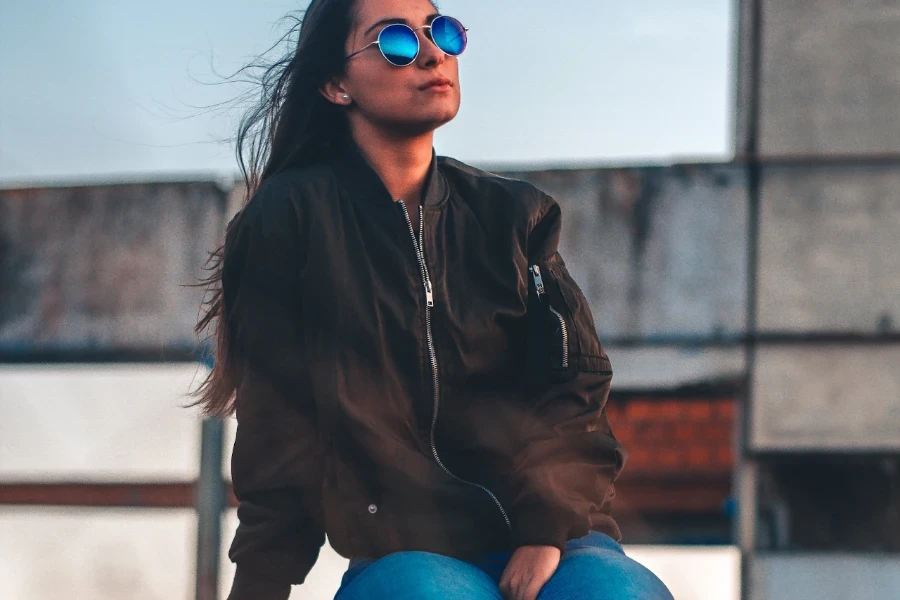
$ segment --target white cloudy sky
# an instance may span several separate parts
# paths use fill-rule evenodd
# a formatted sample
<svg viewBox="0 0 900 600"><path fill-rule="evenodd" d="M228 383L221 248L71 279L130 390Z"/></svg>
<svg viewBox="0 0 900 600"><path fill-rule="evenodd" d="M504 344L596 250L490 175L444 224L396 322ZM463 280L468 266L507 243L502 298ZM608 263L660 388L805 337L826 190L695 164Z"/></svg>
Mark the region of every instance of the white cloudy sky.
<svg viewBox="0 0 900 600"><path fill-rule="evenodd" d="M732 0L643 0L636 2L601 0L442 0L441 11L457 17L469 27L470 46L460 60L462 107L456 119L436 132L437 152L479 165L627 164L728 158L732 150L733 59ZM125 0L0 0L0 182L212 172L226 176L236 170L231 146L218 141L231 135L239 112L204 112L198 107L233 98L240 89L226 85L203 85L235 70L271 45L279 31L273 28L279 16L306 5L305 0L162 0L136 2Z"/></svg>

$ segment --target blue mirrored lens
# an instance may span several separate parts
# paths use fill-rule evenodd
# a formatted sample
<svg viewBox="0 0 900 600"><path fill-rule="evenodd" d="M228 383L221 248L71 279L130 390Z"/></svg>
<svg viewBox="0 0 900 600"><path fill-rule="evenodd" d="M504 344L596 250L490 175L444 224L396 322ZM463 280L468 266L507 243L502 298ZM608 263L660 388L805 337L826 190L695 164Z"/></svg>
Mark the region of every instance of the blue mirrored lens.
<svg viewBox="0 0 900 600"><path fill-rule="evenodd" d="M380 33L379 40L379 45L382 52L387 59L392 63L399 66L404 66L409 64L414 60L417 55L418 49L418 38L414 32L406 26L398 24L393 24L388 26Z"/></svg>
<svg viewBox="0 0 900 600"><path fill-rule="evenodd" d="M433 19L431 31L433 41L441 50L450 55L456 56L462 53L466 46L467 40L466 31L460 22L452 17L442 16Z"/></svg>

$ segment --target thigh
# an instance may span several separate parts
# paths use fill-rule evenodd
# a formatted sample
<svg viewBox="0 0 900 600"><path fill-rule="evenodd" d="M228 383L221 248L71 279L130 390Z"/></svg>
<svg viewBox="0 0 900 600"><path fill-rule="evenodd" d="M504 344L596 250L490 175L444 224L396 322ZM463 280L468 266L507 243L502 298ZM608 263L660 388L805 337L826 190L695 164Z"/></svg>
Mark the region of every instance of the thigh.
<svg viewBox="0 0 900 600"><path fill-rule="evenodd" d="M474 565L451 557L424 551L404 551L393 553L356 567L349 578L345 577L334 600L504 600L495 583L485 572Z"/></svg>
<svg viewBox="0 0 900 600"><path fill-rule="evenodd" d="M658 577L641 564L627 556L615 540L597 531L588 536L569 544L555 573L542 589L537 600L673 600L672 594Z"/></svg>

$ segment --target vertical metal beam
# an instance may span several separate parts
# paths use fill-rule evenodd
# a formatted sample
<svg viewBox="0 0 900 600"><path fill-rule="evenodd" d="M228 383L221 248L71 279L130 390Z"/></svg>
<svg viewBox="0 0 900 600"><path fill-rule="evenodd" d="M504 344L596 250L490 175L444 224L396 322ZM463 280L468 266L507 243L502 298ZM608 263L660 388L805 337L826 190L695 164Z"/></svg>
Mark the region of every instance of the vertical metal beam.
<svg viewBox="0 0 900 600"><path fill-rule="evenodd" d="M222 519L226 503L226 497L222 471L224 454L224 420L209 416L202 421L200 471L196 488L197 532L197 547L195 593L195 600L218 600L219 566L221 547ZM236 179L225 199L222 226L223 238L228 223L243 203L243 186ZM215 341L211 338L202 342L196 349L198 361L211 371L215 363Z"/></svg>
<svg viewBox="0 0 900 600"><path fill-rule="evenodd" d="M752 564L757 544L759 465L752 452L750 423L753 412L753 377L756 361L757 329L758 259L759 251L761 167L759 156L760 83L762 40L762 0L734 0L734 14L736 18L736 41L735 154L746 164L748 192L747 312L746 325L748 334L745 349L746 383L737 415L736 428L734 482L737 500L737 511L734 526L734 536L740 551L740 598L750 600L754 597L751 574Z"/></svg>
<svg viewBox="0 0 900 600"><path fill-rule="evenodd" d="M737 161L742 163L754 155L758 146L756 138L757 132L756 122L758 113L756 42L754 38L759 0L731 0L732 36L734 47L732 60L734 93L733 98L733 150Z"/></svg>
<svg viewBox="0 0 900 600"><path fill-rule="evenodd" d="M197 532L197 551L195 596L196 600L218 600L219 565L221 544L221 519L225 504L224 484L222 475L224 424L219 418L205 418L202 423L200 474L196 488Z"/></svg>
<svg viewBox="0 0 900 600"><path fill-rule="evenodd" d="M737 501L736 519L734 523L734 537L737 542L740 553L740 599L745 600L750 600L755 597L752 589L751 569L756 547L758 493L758 464L755 458L748 457L745 450L741 450L736 458L735 467L734 485ZM747 405L745 400L737 414L743 413L742 419L746 419ZM736 446L746 448L746 440L741 439Z"/></svg>

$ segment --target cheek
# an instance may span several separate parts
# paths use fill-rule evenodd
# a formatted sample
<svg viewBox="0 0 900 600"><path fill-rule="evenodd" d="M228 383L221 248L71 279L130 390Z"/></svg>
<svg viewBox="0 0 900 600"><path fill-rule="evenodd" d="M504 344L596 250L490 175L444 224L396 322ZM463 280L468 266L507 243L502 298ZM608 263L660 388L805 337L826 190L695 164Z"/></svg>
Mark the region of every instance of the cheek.
<svg viewBox="0 0 900 600"><path fill-rule="evenodd" d="M385 64L369 71L359 79L357 84L358 94L365 98L370 106L389 106L395 104L397 99L405 97L409 92L411 86L408 80L409 74L401 72L402 68L392 67L391 65Z"/></svg>
<svg viewBox="0 0 900 600"><path fill-rule="evenodd" d="M448 56L443 73L457 84L459 83L459 63L457 58L449 58Z"/></svg>

